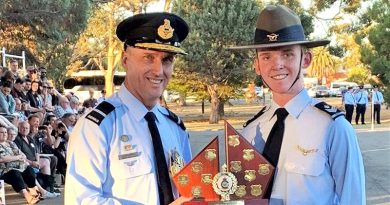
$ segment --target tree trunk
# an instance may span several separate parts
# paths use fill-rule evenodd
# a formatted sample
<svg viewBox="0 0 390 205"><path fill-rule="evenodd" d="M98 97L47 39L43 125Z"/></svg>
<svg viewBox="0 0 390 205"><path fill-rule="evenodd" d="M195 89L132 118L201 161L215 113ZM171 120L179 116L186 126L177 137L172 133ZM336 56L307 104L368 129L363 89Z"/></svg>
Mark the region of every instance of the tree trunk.
<svg viewBox="0 0 390 205"><path fill-rule="evenodd" d="M164 11L166 12L170 12L171 0L165 0L164 7Z"/></svg>
<svg viewBox="0 0 390 205"><path fill-rule="evenodd" d="M179 99L179 105L182 106L186 106L187 105L186 102L186 96L185 95L179 94L180 98Z"/></svg>
<svg viewBox="0 0 390 205"><path fill-rule="evenodd" d="M218 96L218 85L216 84L212 84L214 85L210 85L206 88L208 88L208 93L210 94L211 100L211 105L209 121L210 124L217 124L220 118L219 114L219 110L220 100Z"/></svg>
<svg viewBox="0 0 390 205"><path fill-rule="evenodd" d="M218 110L220 117L221 117L225 116L224 109L225 101L224 100L220 100L219 107L219 112Z"/></svg>
<svg viewBox="0 0 390 205"><path fill-rule="evenodd" d="M202 99L201 110L202 110L202 114L206 113L205 112L205 106L204 99Z"/></svg>
<svg viewBox="0 0 390 205"><path fill-rule="evenodd" d="M113 94L114 90L113 82L114 68L115 68L114 63L114 49L115 49L113 33L111 32L110 31L108 40L107 59L107 68L105 74L105 86L106 94L107 96L111 96ZM113 14L108 14L110 15L109 20L109 26L108 30L113 29L115 25Z"/></svg>

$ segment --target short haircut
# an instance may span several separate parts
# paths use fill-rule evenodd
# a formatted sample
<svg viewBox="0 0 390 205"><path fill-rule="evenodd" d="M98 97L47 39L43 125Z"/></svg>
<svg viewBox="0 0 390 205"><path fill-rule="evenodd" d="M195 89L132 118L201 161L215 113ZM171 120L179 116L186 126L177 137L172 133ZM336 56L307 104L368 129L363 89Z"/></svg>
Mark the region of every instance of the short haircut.
<svg viewBox="0 0 390 205"><path fill-rule="evenodd" d="M32 114L28 116L28 120L29 122L32 118L36 118L40 119L38 115L36 114Z"/></svg>
<svg viewBox="0 0 390 205"><path fill-rule="evenodd" d="M75 116L75 114L73 113L68 113L70 112L66 113L61 117L61 119L65 119L71 117L71 116Z"/></svg>
<svg viewBox="0 0 390 205"><path fill-rule="evenodd" d="M17 78L15 82L15 84L18 83L16 84L21 84L25 82L26 81L21 78Z"/></svg>
<svg viewBox="0 0 390 205"><path fill-rule="evenodd" d="M14 88L13 87L13 83L11 81L7 80L3 81L3 79L1 83L2 87Z"/></svg>

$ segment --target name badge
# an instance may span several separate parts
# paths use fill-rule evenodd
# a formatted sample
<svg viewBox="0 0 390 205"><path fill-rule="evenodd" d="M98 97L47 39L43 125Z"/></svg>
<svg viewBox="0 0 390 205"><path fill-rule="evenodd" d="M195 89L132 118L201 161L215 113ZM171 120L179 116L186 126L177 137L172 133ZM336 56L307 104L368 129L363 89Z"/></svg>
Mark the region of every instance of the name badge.
<svg viewBox="0 0 390 205"><path fill-rule="evenodd" d="M134 153L122 154L123 155L118 155L119 160L128 159L128 158L132 158L140 156L141 152L132 152Z"/></svg>

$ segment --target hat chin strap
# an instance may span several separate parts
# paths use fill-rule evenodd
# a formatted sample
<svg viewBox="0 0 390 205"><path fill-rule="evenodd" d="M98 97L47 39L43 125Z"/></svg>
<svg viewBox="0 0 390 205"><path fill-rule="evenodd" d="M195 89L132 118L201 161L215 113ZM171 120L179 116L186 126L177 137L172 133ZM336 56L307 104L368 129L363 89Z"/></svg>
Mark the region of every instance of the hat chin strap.
<svg viewBox="0 0 390 205"><path fill-rule="evenodd" d="M301 49L300 61L299 66L300 66L299 71L294 81L288 90L290 90L295 84L300 77L301 69L302 71L301 67L303 56L303 50ZM263 83L272 91L274 90L266 83L266 82L260 74L260 78L261 78ZM259 59L257 53L256 54L257 62L259 62Z"/></svg>

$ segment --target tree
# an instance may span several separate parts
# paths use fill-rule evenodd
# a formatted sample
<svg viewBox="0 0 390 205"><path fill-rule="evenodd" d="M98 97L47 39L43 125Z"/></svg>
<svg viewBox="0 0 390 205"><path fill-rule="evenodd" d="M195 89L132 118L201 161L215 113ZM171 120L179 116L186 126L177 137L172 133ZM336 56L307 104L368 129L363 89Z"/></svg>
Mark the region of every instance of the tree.
<svg viewBox="0 0 390 205"><path fill-rule="evenodd" d="M220 102L223 100L220 90L221 86L227 85L242 84L251 67L251 60L247 52L228 50L228 46L247 44L253 40L253 34L255 23L259 10L258 4L253 0L232 1L228 0L181 0L174 2L173 10L187 21L190 26L191 31L188 37L182 46L190 54L183 57L184 63L184 67L175 69L184 69L188 72L195 72L205 84L211 100L211 111L209 121L211 123L217 123L220 118L219 111Z"/></svg>
<svg viewBox="0 0 390 205"><path fill-rule="evenodd" d="M308 68L308 75L312 77L317 77L319 84L323 84L321 83L324 77L325 78L335 73L335 62L334 58L325 47L318 47L313 49L312 50L313 54L313 58L312 62Z"/></svg>
<svg viewBox="0 0 390 205"><path fill-rule="evenodd" d="M389 51L390 43L389 35L390 21L390 6L389 1L385 0L377 0L362 16L361 28L368 31L361 34L356 39L358 44L362 45L361 50L362 58L361 58L364 63L368 64L373 76L376 76L379 80L378 84L383 84L385 88L384 93L385 101L390 103L390 49Z"/></svg>
<svg viewBox="0 0 390 205"><path fill-rule="evenodd" d="M53 77L58 81L61 77L61 72L63 74L66 66L69 62L70 54L76 39L85 26L89 13L90 7L89 0L64 0L60 1L42 0L27 1L21 0L3 0L0 5L0 47L4 46L13 53L20 53L21 50L25 50L27 57L27 63L48 67L49 77Z"/></svg>
<svg viewBox="0 0 390 205"><path fill-rule="evenodd" d="M69 67L72 73L75 69L81 69L77 66L83 63L85 67L92 63L105 73L105 87L108 97L112 94L114 90L113 82L114 74L119 65L122 49L123 51L123 45L116 37L115 33L117 24L123 19L131 13L136 14L145 11L149 3L157 0L138 0L134 1L120 0L108 1L98 2L95 6L93 14L88 21L88 26L77 42L75 51L72 56L73 64ZM81 63L80 61L86 61Z"/></svg>

